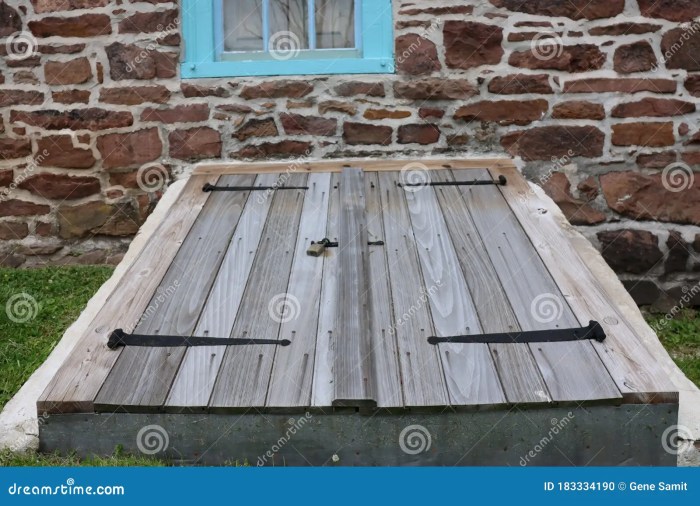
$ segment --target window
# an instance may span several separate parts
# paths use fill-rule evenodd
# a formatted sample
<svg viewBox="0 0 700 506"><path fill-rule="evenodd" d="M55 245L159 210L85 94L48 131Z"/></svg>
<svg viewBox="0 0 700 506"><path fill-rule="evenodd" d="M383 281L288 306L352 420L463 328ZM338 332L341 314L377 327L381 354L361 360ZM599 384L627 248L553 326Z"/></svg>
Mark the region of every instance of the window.
<svg viewBox="0 0 700 506"><path fill-rule="evenodd" d="M280 75L376 73L387 73L393 70L392 49L393 45L391 0L182 0L183 33L185 44L185 60L181 65L182 78Z"/></svg>

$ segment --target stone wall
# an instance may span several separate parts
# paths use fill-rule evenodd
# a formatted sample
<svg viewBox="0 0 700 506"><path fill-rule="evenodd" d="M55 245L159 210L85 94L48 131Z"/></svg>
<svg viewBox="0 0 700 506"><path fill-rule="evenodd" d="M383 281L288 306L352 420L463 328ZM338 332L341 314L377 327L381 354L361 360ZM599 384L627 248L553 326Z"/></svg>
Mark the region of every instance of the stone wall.
<svg viewBox="0 0 700 506"><path fill-rule="evenodd" d="M597 244L640 302L653 303L667 290L666 303L680 300L700 279L700 187L692 171L700 168L700 136L697 107L700 85L700 20L700 0L394 0L396 73L377 75L180 80L178 66L181 40L178 4L172 0L0 0L0 108L0 258L3 265L32 265L50 262L114 262L156 201L165 182L188 172L195 161L219 159L292 159L301 157L513 155L529 178L545 187L575 225Z"/></svg>

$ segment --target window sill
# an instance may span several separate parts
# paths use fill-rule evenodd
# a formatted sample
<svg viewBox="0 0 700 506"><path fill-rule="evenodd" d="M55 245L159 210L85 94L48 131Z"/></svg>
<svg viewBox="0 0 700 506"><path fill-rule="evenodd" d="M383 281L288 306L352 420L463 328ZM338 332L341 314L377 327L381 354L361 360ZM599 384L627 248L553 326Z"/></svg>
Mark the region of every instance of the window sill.
<svg viewBox="0 0 700 506"><path fill-rule="evenodd" d="M323 60L301 60L297 59L283 60L248 61L225 61L196 63L192 62L185 62L181 64L181 78L186 79L216 77L282 76L307 75L360 74L394 74L393 58L338 58Z"/></svg>

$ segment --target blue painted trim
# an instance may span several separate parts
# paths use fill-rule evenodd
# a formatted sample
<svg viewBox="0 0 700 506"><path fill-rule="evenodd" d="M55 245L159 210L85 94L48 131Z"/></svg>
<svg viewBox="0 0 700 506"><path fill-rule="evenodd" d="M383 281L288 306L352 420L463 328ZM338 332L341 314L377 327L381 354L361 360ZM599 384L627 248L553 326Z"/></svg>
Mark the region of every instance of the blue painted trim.
<svg viewBox="0 0 700 506"><path fill-rule="evenodd" d="M262 0L262 23L263 45L263 50L268 52L271 48L269 47L270 29L270 22L269 17L270 13L269 4L269 0Z"/></svg>
<svg viewBox="0 0 700 506"><path fill-rule="evenodd" d="M224 51L225 46L224 33L223 0L213 0L214 8L214 12L221 12L222 14L214 19L214 40L215 60L218 53Z"/></svg>
<svg viewBox="0 0 700 506"><path fill-rule="evenodd" d="M215 45L214 2L210 0L182 0L183 34L185 38L185 60L181 66L182 69L186 68L195 72L197 67L200 63L215 61Z"/></svg>
<svg viewBox="0 0 700 506"><path fill-rule="evenodd" d="M316 37L315 0L308 0L308 10L307 17L309 41L309 45L308 49L316 49Z"/></svg>
<svg viewBox="0 0 700 506"><path fill-rule="evenodd" d="M185 58L181 66L181 78L254 76L296 75L350 74L365 73L393 73L393 33L391 0L364 0L360 2L361 10L357 15L361 21L361 38L356 42L361 49L362 58L347 58L304 60L297 59L283 60L235 61L217 61L217 52L215 46L215 12L213 0L182 0L183 35L185 42Z"/></svg>
<svg viewBox="0 0 700 506"><path fill-rule="evenodd" d="M230 61L204 62L193 65L184 62L181 66L181 78L250 76L301 75L346 74L381 73L390 73L393 63L393 58L341 58L332 60L298 60L276 61L246 61L242 62Z"/></svg>
<svg viewBox="0 0 700 506"><path fill-rule="evenodd" d="M375 58L390 57L392 54L393 32L392 27L392 8L390 0L365 0L361 2L362 10L361 9L362 28L362 46L364 58Z"/></svg>
<svg viewBox="0 0 700 506"><path fill-rule="evenodd" d="M355 0L354 2L355 24L354 29L355 31L354 36L355 48L362 50L362 17L361 0Z"/></svg>

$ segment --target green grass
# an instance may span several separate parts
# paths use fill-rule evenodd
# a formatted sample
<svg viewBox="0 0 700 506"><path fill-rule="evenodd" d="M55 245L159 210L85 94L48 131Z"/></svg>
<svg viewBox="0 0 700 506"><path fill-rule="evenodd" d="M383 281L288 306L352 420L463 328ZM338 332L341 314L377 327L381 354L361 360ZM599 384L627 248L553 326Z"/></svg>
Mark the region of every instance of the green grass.
<svg viewBox="0 0 700 506"><path fill-rule="evenodd" d="M112 267L56 267L28 270L0 269L0 409L5 405L38 366L43 362L60 339L66 329L78 316L90 298L112 273ZM670 320L658 315L645 315L649 323L657 332L662 342L678 365L693 382L700 384L700 312L692 310L684 310ZM81 459L73 454L68 456L13 453L7 450L0 451L0 466L160 466L169 464L158 460L124 454L119 448L112 456Z"/></svg>
<svg viewBox="0 0 700 506"><path fill-rule="evenodd" d="M163 461L148 458L131 456L117 451L110 457L95 457L87 459L82 459L75 455L63 456L56 454L43 455L36 453L14 453L8 450L2 450L0 453L0 467L7 467L11 466L22 467L30 466L35 467L62 466L60 467L71 466L108 467L119 466L165 466L168 464Z"/></svg>
<svg viewBox="0 0 700 506"><path fill-rule="evenodd" d="M92 266L73 266L69 267L52 267L25 270L9 269L0 269L0 410L6 404L39 365L46 359L65 331L77 318L89 300L99 288L112 274L113 268ZM123 454L118 448L112 456L81 459L76 456L42 455L34 453L19 454L6 450L0 451L0 466L125 466L166 465L162 461Z"/></svg>
<svg viewBox="0 0 700 506"><path fill-rule="evenodd" d="M0 269L0 409L6 404L33 372L47 357L67 328L78 316L90 298L109 277L113 269L109 267L50 267L38 269Z"/></svg>
<svg viewBox="0 0 700 506"><path fill-rule="evenodd" d="M678 366L692 382L700 387L700 311L689 309L683 309L671 319L667 319L664 315L645 315L647 321L657 333L662 343Z"/></svg>

